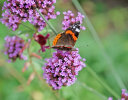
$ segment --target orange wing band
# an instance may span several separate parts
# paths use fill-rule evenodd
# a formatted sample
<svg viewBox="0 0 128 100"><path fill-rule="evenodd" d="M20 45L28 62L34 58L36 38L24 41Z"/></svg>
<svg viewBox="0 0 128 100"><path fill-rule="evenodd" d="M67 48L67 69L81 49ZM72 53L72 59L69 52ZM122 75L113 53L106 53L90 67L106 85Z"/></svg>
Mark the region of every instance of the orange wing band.
<svg viewBox="0 0 128 100"><path fill-rule="evenodd" d="M60 34L58 34L55 38L53 42L53 46L55 46L58 40L61 36L61 32Z"/></svg>
<svg viewBox="0 0 128 100"><path fill-rule="evenodd" d="M73 38L75 42L77 40L77 38L74 33L70 30L68 30L67 29L66 34L70 34Z"/></svg>

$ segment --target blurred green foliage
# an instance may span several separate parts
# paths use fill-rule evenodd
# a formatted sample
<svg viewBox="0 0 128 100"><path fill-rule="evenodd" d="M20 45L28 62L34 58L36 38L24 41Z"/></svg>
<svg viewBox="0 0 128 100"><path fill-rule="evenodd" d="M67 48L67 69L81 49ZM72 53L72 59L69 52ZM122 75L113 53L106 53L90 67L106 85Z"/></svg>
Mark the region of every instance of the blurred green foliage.
<svg viewBox="0 0 128 100"><path fill-rule="evenodd" d="M123 7L122 5L114 7L109 7L106 3L102 2L98 2L98 0L93 1L89 0L80 0L82 6L89 16L88 16L93 24L100 38L107 53L114 65L114 67L120 77L128 90L128 74L127 76L128 70L128 15L128 8ZM22 71L25 62L18 60L14 63L9 64L5 62L7 58L2 52L0 55L0 100L55 100L57 99L54 94L54 92L49 90L47 86L43 85L37 77L32 81L30 85L25 85L29 76L32 72L31 65L23 74ZM92 68L101 79L111 87L113 91L115 91L120 97L121 93L121 89L118 85L105 60L97 44L89 31L88 26L86 30L81 32L78 40L75 47L79 48L79 52L82 57L87 59L86 64L87 62L88 67ZM60 90L56 92L60 100L64 99L65 100L103 100L102 98L82 85L80 84L85 84L90 87L107 97L113 96L99 83L91 73L84 68L77 77L78 81L73 85L69 87L64 87ZM4 37L7 35L16 35L20 30L23 34L19 35L24 38L26 37L23 35L29 32L30 38L34 32L30 29L24 26L26 25L34 29L33 26L28 23L23 23L25 25L20 25L20 27L15 33L0 23L0 48L2 51L4 44ZM74 13L76 10L70 1L65 0L57 0L56 6L56 10L59 10L61 13L66 10L73 10ZM44 59L51 56L50 49L45 53L41 53L42 59L43 60L33 59L36 69L41 76L43 72L41 67L42 67L44 63ZM61 32L61 22L63 17L62 15L51 22L58 31ZM40 46L33 41L32 44L31 51L38 53ZM4 0L0 0L0 17L2 12L1 10ZM19 80L24 82L24 88L23 89ZM23 79L17 79L16 76L23 77ZM46 34L45 30L41 33ZM52 39L49 41L52 42Z"/></svg>

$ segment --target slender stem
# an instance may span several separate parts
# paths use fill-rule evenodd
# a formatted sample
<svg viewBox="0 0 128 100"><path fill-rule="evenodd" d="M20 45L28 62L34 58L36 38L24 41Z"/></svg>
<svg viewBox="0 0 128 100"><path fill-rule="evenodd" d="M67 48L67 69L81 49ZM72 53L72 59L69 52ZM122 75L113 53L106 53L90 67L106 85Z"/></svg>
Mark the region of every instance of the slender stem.
<svg viewBox="0 0 128 100"><path fill-rule="evenodd" d="M48 37L48 42L50 49L50 53L52 56L51 46L49 38Z"/></svg>
<svg viewBox="0 0 128 100"><path fill-rule="evenodd" d="M32 38L29 44L28 51L30 63L35 74L39 80L43 80L42 79L38 73L37 72L32 61L31 53L30 49L31 47L31 43L33 39L34 38Z"/></svg>
<svg viewBox="0 0 128 100"><path fill-rule="evenodd" d="M114 76L116 80L118 85L119 85L122 90L122 88L126 88L126 87L120 77L117 73L115 69L113 63L111 58L110 60L110 58L106 52L100 39L98 36L96 31L90 21L86 14L82 8L79 2L77 1L79 0L72 0L73 3L77 9L79 11L86 16L85 21L85 23L87 23L89 29L92 34L92 35L97 43L100 49L102 54L106 60L106 61L108 64L108 66L110 70Z"/></svg>
<svg viewBox="0 0 128 100"><path fill-rule="evenodd" d="M51 47L50 40L48 37L48 44L50 48L50 54L52 55ZM46 26L46 31L48 31L48 30Z"/></svg>
<svg viewBox="0 0 128 100"><path fill-rule="evenodd" d="M97 72L95 72L88 66L87 68L86 66L86 70L90 73L91 73L94 78L103 86L104 86L104 89L105 87L107 91L111 93L114 97L118 99L119 98L120 98L117 93L116 93L111 89L113 88L110 88L99 76L95 73Z"/></svg>
<svg viewBox="0 0 128 100"><path fill-rule="evenodd" d="M56 36L57 34L57 32L54 28L50 22L48 22L41 12L40 12L38 8L36 8L36 10L44 20L49 26L51 29L55 34Z"/></svg>
<svg viewBox="0 0 128 100"><path fill-rule="evenodd" d="M82 86L89 91L97 95L103 99L104 100L108 100L107 97L106 97L102 94L94 89L90 87L86 84L79 81L77 81L78 85L79 83L81 87Z"/></svg>

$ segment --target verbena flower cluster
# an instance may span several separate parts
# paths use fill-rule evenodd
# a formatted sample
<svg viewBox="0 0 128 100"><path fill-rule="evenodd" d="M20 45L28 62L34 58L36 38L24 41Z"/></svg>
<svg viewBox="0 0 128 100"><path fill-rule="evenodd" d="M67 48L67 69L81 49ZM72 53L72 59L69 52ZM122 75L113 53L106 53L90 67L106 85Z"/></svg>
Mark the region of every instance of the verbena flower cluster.
<svg viewBox="0 0 128 100"><path fill-rule="evenodd" d="M49 46L45 46L47 42L48 37L49 39L50 34L48 34L45 36L44 36L41 34L36 35L38 34L34 34L34 37L35 41L36 41L40 44L42 52L46 52L44 51L49 48Z"/></svg>
<svg viewBox="0 0 128 100"><path fill-rule="evenodd" d="M7 0L7 2L4 2L4 5L2 9L4 12L0 21L8 27L13 29L12 30L14 31L19 27L20 23L28 21L35 26L35 28L39 31L41 31L45 26L46 28L46 23L37 11L37 9L43 14L46 20L55 19L58 14L59 16L60 12L56 12L55 14L55 7L56 6L52 5L56 3L56 0ZM70 51L56 50L56 52L54 52L52 58L50 58L46 60L47 62L43 68L44 72L44 77L49 85L53 87L54 90L60 89L63 86L69 86L75 82L77 78L75 77L77 76L79 71L83 69L82 68L86 66L84 62L82 62L86 60L84 59L82 59L80 55L77 53L79 52L77 48L77 51ZM8 56L9 62L13 62L16 61L17 58L26 60L27 59L26 56L23 56L23 52L26 47L25 45L25 41L19 37L17 36L9 37L11 36L6 36L5 39L6 43L5 44L5 54ZM66 11L68 12L63 12L64 16L64 20L62 22L63 26L62 29L65 30L75 23L78 22L82 23L84 17L79 11L77 17L71 12L73 11ZM45 52L46 49L50 47L48 46L46 46L47 40L49 38L50 34L48 34L45 36L44 36L40 34L34 34L33 38L34 38L36 42L38 42L41 47L42 52ZM80 28L85 31L85 27L81 26ZM32 54L35 56L35 55L33 52Z"/></svg>
<svg viewBox="0 0 128 100"><path fill-rule="evenodd" d="M41 18L39 14L36 10L37 7L39 10L44 16L47 20L51 19L55 19L57 15L61 14L59 12L55 13L54 10L55 10L55 6L52 5L57 2L55 1L57 0L8 0L8 2L4 2L3 10L4 10L6 11L2 14L3 18L2 17L1 22L7 26L7 27L12 28L13 32L14 31L18 28L19 24L23 21L25 22L28 21L35 26L38 30L39 31L41 31L46 25L46 24L42 17Z"/></svg>
<svg viewBox="0 0 128 100"><path fill-rule="evenodd" d="M85 15L82 15L79 11L77 16L76 18L72 11L68 10L70 11L64 12L63 11L64 17L64 18L62 22L63 26L62 29L65 30L75 23L79 21L80 23L81 24L82 24L84 16ZM83 26L79 27L83 30L85 30L85 27Z"/></svg>
<svg viewBox="0 0 128 100"><path fill-rule="evenodd" d="M125 89L122 89L121 99L119 100L128 100L128 92L127 94ZM109 97L108 100L113 100L113 98L111 97Z"/></svg>
<svg viewBox="0 0 128 100"><path fill-rule="evenodd" d="M21 51L22 49L25 45L25 44L24 40L17 36L13 36L13 37L6 36L5 39L6 43L5 44L5 53L4 51L5 55L8 55L8 60L9 58L8 62L14 61L13 62L17 59L17 58L26 60L27 58L25 55L24 57Z"/></svg>
<svg viewBox="0 0 128 100"><path fill-rule="evenodd" d="M79 54L78 55L78 51L65 51L57 50L57 52L54 52L52 58L46 59L47 63L46 63L44 68L43 66L44 73L44 75L43 73L45 80L46 78L47 83L53 87L54 90L59 89L63 86L69 86L75 82L77 78L75 77L77 76L79 71L84 67L85 67L85 62L84 64L85 59L82 59ZM80 60L84 60L82 61Z"/></svg>

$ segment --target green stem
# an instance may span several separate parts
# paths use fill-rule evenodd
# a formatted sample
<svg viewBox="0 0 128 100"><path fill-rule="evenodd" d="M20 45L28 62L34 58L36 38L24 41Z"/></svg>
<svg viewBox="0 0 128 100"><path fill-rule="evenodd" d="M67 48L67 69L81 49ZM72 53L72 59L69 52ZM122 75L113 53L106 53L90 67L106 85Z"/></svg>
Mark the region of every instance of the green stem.
<svg viewBox="0 0 128 100"><path fill-rule="evenodd" d="M126 87L120 77L117 73L115 69L113 63L111 58L110 60L110 58L106 52L100 39L98 36L96 31L90 21L86 14L82 8L79 2L77 1L79 0L72 0L73 3L77 9L79 11L85 16L86 16L85 20L85 24L86 22L89 29L92 34L92 35L97 43L100 49L102 54L106 60L106 61L108 64L109 68L111 72L114 76L116 80L118 85L119 85L121 89L126 88Z"/></svg>
<svg viewBox="0 0 128 100"><path fill-rule="evenodd" d="M86 66L87 71L92 74L93 77L103 86L104 86L104 89L105 87L107 91L111 93L114 97L118 99L119 98L120 98L117 93L116 93L111 89L113 88L110 88L99 76L95 73L97 72L95 72L88 66L87 68Z"/></svg>
<svg viewBox="0 0 128 100"><path fill-rule="evenodd" d="M107 97L106 97L102 94L94 89L88 86L87 84L79 82L80 81L77 81L78 85L79 83L81 87L82 86L89 91L97 95L103 99L104 100L108 100Z"/></svg>
<svg viewBox="0 0 128 100"><path fill-rule="evenodd" d="M49 38L48 37L48 42L50 49L50 53L52 56L51 46Z"/></svg>
<svg viewBox="0 0 128 100"><path fill-rule="evenodd" d="M51 23L47 21L43 15L39 10L37 7L36 10L44 20L49 26L51 29L55 34L56 36L57 34L57 32L54 28Z"/></svg>

